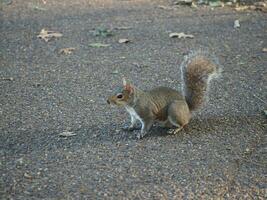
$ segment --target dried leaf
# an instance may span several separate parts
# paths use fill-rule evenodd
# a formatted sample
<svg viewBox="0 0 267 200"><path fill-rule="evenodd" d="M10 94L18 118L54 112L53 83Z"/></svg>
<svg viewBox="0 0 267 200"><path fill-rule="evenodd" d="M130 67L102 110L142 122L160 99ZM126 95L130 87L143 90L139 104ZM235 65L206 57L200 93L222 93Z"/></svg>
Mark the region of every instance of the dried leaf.
<svg viewBox="0 0 267 200"><path fill-rule="evenodd" d="M175 8L168 6L159 5L158 8L165 10L174 10Z"/></svg>
<svg viewBox="0 0 267 200"><path fill-rule="evenodd" d="M234 28L239 28L240 27L240 23L239 20L235 20L234 23Z"/></svg>
<svg viewBox="0 0 267 200"><path fill-rule="evenodd" d="M249 6L239 6L234 9L237 11L243 11L249 9Z"/></svg>
<svg viewBox="0 0 267 200"><path fill-rule="evenodd" d="M119 41L117 42L122 43L129 43L131 41L128 39L119 39Z"/></svg>
<svg viewBox="0 0 267 200"><path fill-rule="evenodd" d="M249 9L254 11L255 9L256 11L257 7L253 5L249 6Z"/></svg>
<svg viewBox="0 0 267 200"><path fill-rule="evenodd" d="M111 32L112 31L106 28L97 28L93 33L94 36L98 36L107 37L111 36L114 34Z"/></svg>
<svg viewBox="0 0 267 200"><path fill-rule="evenodd" d="M72 53L75 49L76 48L63 48L59 50L59 53L62 54L68 55Z"/></svg>
<svg viewBox="0 0 267 200"><path fill-rule="evenodd" d="M72 132L66 131L61 133L60 132L59 136L65 137L69 137L77 135Z"/></svg>
<svg viewBox="0 0 267 200"><path fill-rule="evenodd" d="M12 81L15 79L12 77L4 77L2 78L1 79L1 80Z"/></svg>
<svg viewBox="0 0 267 200"><path fill-rule="evenodd" d="M197 4L193 2L191 6L193 8L198 8Z"/></svg>
<svg viewBox="0 0 267 200"><path fill-rule="evenodd" d="M267 48L263 48L262 50L263 52L267 52Z"/></svg>
<svg viewBox="0 0 267 200"><path fill-rule="evenodd" d="M63 36L64 35L58 32L53 31L49 31L45 29L42 29L39 35L36 36L39 38L45 40L45 42L47 42L53 38L58 38Z"/></svg>
<svg viewBox="0 0 267 200"><path fill-rule="evenodd" d="M98 48L102 47L106 47L110 46L110 44L96 43L92 43L88 45L91 47L95 47Z"/></svg>
<svg viewBox="0 0 267 200"><path fill-rule="evenodd" d="M218 0L216 1L209 1L209 6L214 7L220 7L225 5L220 1Z"/></svg>
<svg viewBox="0 0 267 200"><path fill-rule="evenodd" d="M179 0L175 2L174 1L174 5L187 5L191 6L191 5L193 2L193 0Z"/></svg>
<svg viewBox="0 0 267 200"><path fill-rule="evenodd" d="M46 11L47 9L40 6L36 4L30 4L29 7L34 10L39 11Z"/></svg>
<svg viewBox="0 0 267 200"><path fill-rule="evenodd" d="M182 32L180 33L173 32L175 33L171 33L170 32L169 37L172 38L178 37L179 39L182 38L194 38L194 36L190 34L186 34Z"/></svg>

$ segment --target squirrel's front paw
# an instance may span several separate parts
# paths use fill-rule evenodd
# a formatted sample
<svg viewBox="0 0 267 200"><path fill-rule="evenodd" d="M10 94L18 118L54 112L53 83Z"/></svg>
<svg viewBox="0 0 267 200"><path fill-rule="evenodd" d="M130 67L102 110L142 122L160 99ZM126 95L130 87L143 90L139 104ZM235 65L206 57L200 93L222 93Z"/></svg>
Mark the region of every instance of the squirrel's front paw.
<svg viewBox="0 0 267 200"><path fill-rule="evenodd" d="M137 139L139 140L143 138L143 135L140 133L137 134Z"/></svg>
<svg viewBox="0 0 267 200"><path fill-rule="evenodd" d="M138 140L143 138L145 136L146 132L140 132L137 134L137 138Z"/></svg>
<svg viewBox="0 0 267 200"><path fill-rule="evenodd" d="M129 126L130 127L126 126L122 128L122 130L127 131L134 131L135 129L135 127Z"/></svg>

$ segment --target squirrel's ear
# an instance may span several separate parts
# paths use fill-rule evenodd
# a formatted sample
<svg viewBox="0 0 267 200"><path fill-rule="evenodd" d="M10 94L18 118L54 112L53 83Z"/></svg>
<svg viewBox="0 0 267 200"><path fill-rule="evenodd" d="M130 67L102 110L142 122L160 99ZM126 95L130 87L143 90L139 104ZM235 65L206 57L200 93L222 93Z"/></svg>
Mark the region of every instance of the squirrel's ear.
<svg viewBox="0 0 267 200"><path fill-rule="evenodd" d="M128 83L127 82L125 78L125 77L122 78L123 84L124 89L130 92L130 94L134 92L134 86L132 84Z"/></svg>
<svg viewBox="0 0 267 200"><path fill-rule="evenodd" d="M134 91L134 86L133 85L128 83L128 85L127 83L125 87L124 85L125 90L129 91L129 92L131 95Z"/></svg>
<svg viewBox="0 0 267 200"><path fill-rule="evenodd" d="M125 77L122 78L123 84L123 86L126 87L127 83Z"/></svg>

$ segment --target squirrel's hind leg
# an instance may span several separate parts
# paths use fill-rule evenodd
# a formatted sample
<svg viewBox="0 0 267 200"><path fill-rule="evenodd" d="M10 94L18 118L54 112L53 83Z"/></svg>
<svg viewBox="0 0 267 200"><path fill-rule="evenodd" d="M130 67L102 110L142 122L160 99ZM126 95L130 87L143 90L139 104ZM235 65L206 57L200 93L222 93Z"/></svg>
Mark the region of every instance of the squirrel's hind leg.
<svg viewBox="0 0 267 200"><path fill-rule="evenodd" d="M187 104L184 100L175 100L169 105L168 110L168 119L172 125L173 125L179 128L175 129L173 133L175 134L182 130L184 126L188 124L191 118L191 114L189 108Z"/></svg>

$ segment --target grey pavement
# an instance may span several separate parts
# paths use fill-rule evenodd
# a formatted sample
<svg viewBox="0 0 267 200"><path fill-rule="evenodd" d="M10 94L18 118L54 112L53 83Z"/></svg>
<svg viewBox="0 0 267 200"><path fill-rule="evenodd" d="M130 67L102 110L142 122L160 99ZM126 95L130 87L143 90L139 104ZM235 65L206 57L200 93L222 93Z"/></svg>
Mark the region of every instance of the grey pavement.
<svg viewBox="0 0 267 200"><path fill-rule="evenodd" d="M147 0L127 1L82 1L13 1L2 5L1 16L0 108L0 169L1 173L0 192L1 199L218 199L267 199L266 118L265 114L267 98L267 53L261 50L267 46L267 14L259 11L250 11L238 12L228 7L212 9L208 7L191 8L170 6L169 1L151 1ZM203 109L196 113L188 128L176 135L167 134L168 130L155 125L147 136L141 140L136 139L137 130L132 133L121 130L125 125L129 124L129 117L125 110L107 105L106 99L121 82L121 77L125 76L139 88L148 89L159 85L179 89L181 85L179 66L185 54L192 50L196 51L203 48L215 55L223 69L221 77L212 83L209 93L209 100ZM60 32L63 36L46 42L36 37L43 28ZM193 39L168 38L170 32L183 32L194 35ZM112 30L112 36L95 36L95 31L102 27ZM61 48L75 48L72 54L66 55L58 53ZM103 43L111 46L98 48L89 46L93 43ZM69 137L58 136L65 131L70 131L77 135ZM117 43L120 38L130 39L131 43L123 44ZM234 28L234 20L239 20L241 28Z"/></svg>

